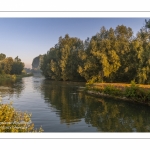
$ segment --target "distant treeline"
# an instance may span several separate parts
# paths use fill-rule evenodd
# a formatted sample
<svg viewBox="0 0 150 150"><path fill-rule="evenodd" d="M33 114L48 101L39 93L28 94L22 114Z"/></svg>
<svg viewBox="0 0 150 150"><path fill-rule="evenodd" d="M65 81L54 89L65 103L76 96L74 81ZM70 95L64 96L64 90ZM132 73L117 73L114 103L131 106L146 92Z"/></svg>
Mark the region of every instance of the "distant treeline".
<svg viewBox="0 0 150 150"><path fill-rule="evenodd" d="M145 24L135 36L134 36L131 28L123 25L118 25L115 29L111 28L107 30L104 26L101 28L99 33L83 41L76 37L70 37L67 33L64 38L60 37L57 44L53 47L44 55L42 64L41 65L41 69L45 77L56 80L85 80L89 82L129 82L134 79L138 83L143 83L145 84L150 83L150 20L145 20Z"/></svg>
<svg viewBox="0 0 150 150"><path fill-rule="evenodd" d="M0 55L0 75L6 75L4 74L13 75L18 75L22 74L22 72L24 68L24 64L18 56L17 57L13 59L12 57L6 57L6 55L2 53Z"/></svg>

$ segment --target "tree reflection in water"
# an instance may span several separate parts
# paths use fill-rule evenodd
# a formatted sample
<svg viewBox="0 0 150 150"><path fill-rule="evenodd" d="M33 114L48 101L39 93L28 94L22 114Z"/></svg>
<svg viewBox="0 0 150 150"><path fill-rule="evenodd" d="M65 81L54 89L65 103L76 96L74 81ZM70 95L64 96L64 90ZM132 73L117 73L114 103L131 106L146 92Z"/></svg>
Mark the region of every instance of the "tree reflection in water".
<svg viewBox="0 0 150 150"><path fill-rule="evenodd" d="M0 82L0 93L2 96L3 97L8 96L10 100L11 100L11 99L14 95L14 93L16 97L19 98L21 93L24 89L24 85L25 87L24 82L22 79L20 79L16 81L7 80L3 81Z"/></svg>
<svg viewBox="0 0 150 150"><path fill-rule="evenodd" d="M50 103L53 108L57 110L57 115L60 117L61 123L65 123L69 125L79 122L82 119L84 119L86 123L92 125L93 127L97 127L98 131L105 132L135 132L133 131L140 132L149 132L150 130L150 110L148 106L145 106L137 104L126 102L121 101L110 98L98 98L87 95L83 92L78 91L79 86L84 86L84 83L73 82L69 82L53 81L44 80L41 84L40 89L44 97L46 103Z"/></svg>

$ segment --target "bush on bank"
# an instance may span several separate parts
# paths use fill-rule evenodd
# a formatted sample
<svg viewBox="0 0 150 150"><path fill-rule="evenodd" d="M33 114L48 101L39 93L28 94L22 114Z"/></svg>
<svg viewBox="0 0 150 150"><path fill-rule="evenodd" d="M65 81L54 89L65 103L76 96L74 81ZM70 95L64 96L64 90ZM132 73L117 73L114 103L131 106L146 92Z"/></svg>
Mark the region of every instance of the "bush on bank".
<svg viewBox="0 0 150 150"><path fill-rule="evenodd" d="M140 102L149 103L150 101L150 89L146 89L142 88L135 84L135 82L131 82L131 86L130 87L126 87L125 90L124 95L128 98L134 99L140 101Z"/></svg>
<svg viewBox="0 0 150 150"><path fill-rule="evenodd" d="M16 80L16 75L3 74L0 74L0 80Z"/></svg>
<svg viewBox="0 0 150 150"><path fill-rule="evenodd" d="M12 103L8 104L4 104L1 102L0 103L0 132L41 132L44 130L40 127L39 129L34 129L34 125L31 121L31 114L25 113L27 112L22 112L15 110L15 109L12 105ZM1 96L0 99L1 100Z"/></svg>
<svg viewBox="0 0 150 150"><path fill-rule="evenodd" d="M124 86L123 88L119 88L111 84L112 85L100 86L95 86L91 84L87 84L86 89L86 91L94 91L94 93L104 94L118 97L123 98L127 98L131 100L140 102L148 104L150 104L150 89L143 88L138 85L133 81L132 80L130 86Z"/></svg>
<svg viewBox="0 0 150 150"><path fill-rule="evenodd" d="M32 75L34 74L28 74L14 75L4 74L0 74L0 81L9 80L14 81L18 79L20 79L24 77L34 76Z"/></svg>

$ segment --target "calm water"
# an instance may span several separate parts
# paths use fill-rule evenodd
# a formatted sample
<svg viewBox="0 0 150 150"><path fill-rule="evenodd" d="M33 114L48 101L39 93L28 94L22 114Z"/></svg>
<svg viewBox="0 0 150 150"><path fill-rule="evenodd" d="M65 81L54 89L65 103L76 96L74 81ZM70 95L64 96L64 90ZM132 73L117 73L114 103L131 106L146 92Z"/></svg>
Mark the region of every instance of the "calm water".
<svg viewBox="0 0 150 150"><path fill-rule="evenodd" d="M97 98L84 94L80 89L85 86L85 83L77 82L70 82L52 81L46 80L42 77L36 77L27 77L15 83L5 82L7 83L1 83L0 90L0 94L2 95L4 103L8 103L12 100L14 106L17 110L26 111L32 114L32 121L35 125L36 129L42 126L45 132L150 132L150 107L132 103L119 101L119 100L104 98Z"/></svg>

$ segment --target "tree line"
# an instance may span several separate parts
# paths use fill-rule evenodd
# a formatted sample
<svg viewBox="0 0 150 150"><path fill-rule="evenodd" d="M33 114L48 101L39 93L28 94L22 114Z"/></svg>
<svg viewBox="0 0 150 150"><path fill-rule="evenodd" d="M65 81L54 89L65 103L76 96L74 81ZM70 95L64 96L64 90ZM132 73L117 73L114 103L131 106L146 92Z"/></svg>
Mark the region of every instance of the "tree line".
<svg viewBox="0 0 150 150"><path fill-rule="evenodd" d="M22 72L24 68L24 64L18 56L17 57L13 59L12 57L6 57L6 55L2 53L0 55L0 74L4 75L7 74L14 75L14 74L18 75L22 74Z"/></svg>
<svg viewBox="0 0 150 150"><path fill-rule="evenodd" d="M118 25L114 30L113 28L107 29L103 26L97 34L83 41L76 37L70 37L67 33L64 38L60 37L57 44L53 47L43 56L43 60L41 65L41 69L45 77L56 80L63 80L76 81L85 80L89 82L123 82L127 83L134 79L138 83L146 84L150 83L150 20L145 20L145 24L135 36L134 36L132 28L122 25Z"/></svg>

